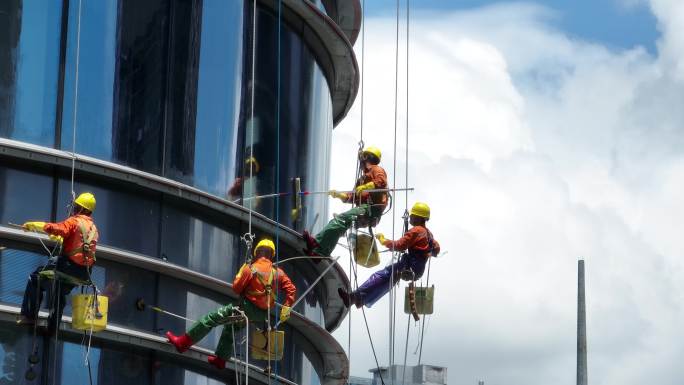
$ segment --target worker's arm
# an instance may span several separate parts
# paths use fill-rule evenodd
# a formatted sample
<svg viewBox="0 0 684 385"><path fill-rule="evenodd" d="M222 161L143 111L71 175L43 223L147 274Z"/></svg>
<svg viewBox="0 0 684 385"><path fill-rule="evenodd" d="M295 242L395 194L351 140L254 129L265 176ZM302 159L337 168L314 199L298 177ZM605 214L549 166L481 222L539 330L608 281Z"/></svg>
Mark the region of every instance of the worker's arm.
<svg viewBox="0 0 684 385"><path fill-rule="evenodd" d="M233 290L236 294L240 295L248 284L252 277L252 272L250 266L247 264L243 264L239 271L235 277L233 283Z"/></svg>
<svg viewBox="0 0 684 385"><path fill-rule="evenodd" d="M76 218L72 216L61 222L55 223L46 223L43 229L48 234L58 236L65 238L71 234L78 229L78 222Z"/></svg>
<svg viewBox="0 0 684 385"><path fill-rule="evenodd" d="M282 269L277 269L278 281L278 285L279 289L285 293L285 300L283 305L289 307L295 302L296 291L296 287L291 280L287 275Z"/></svg>
<svg viewBox="0 0 684 385"><path fill-rule="evenodd" d="M372 167L370 171L371 181L373 184L373 189L387 189L387 176L385 170L381 167L376 165Z"/></svg>
<svg viewBox="0 0 684 385"><path fill-rule="evenodd" d="M406 250L414 245L418 239L420 235L420 230L414 227L407 232L399 239L395 241L391 240L385 239L384 238L380 240L383 245L384 246L391 250L398 251L402 251ZM378 239L381 234L378 234Z"/></svg>
<svg viewBox="0 0 684 385"><path fill-rule="evenodd" d="M433 256L437 256L440 252L440 246L437 240L433 239Z"/></svg>

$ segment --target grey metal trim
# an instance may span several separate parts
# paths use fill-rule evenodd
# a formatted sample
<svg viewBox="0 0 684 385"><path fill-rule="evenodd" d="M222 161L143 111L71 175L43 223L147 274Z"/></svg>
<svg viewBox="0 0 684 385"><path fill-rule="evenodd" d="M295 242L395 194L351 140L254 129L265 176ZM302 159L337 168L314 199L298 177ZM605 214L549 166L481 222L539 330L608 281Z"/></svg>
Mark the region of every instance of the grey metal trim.
<svg viewBox="0 0 684 385"><path fill-rule="evenodd" d="M241 206L193 187L162 177L128 167L86 156L76 154L75 166L77 173L89 174L135 185L201 205L235 220L245 223L249 218L249 210ZM0 138L0 156L4 156L61 167L71 170L72 154L68 152L12 140ZM337 294L337 287L348 287L349 280L341 266L338 263L324 279L327 302L324 307L324 313L327 331L332 331L339 327L348 311ZM265 233L275 234L279 231L279 239L293 250L300 250L306 247L299 233L268 218L256 212L252 212L252 223L255 228ZM325 264L316 264L306 261L319 274L326 268Z"/></svg>
<svg viewBox="0 0 684 385"><path fill-rule="evenodd" d="M322 0L329 17L334 20L343 31L352 44L355 44L359 34L362 21L362 11L360 0Z"/></svg>
<svg viewBox="0 0 684 385"><path fill-rule="evenodd" d="M360 75L353 47L347 36L334 21L310 2L299 0L283 0L283 18L294 30L300 34L316 57L317 62L325 74L330 87L333 107L333 120L335 127L347 115L357 95ZM261 4L276 11L278 6L278 0L260 0Z"/></svg>
<svg viewBox="0 0 684 385"><path fill-rule="evenodd" d="M113 325L108 325L106 330L93 334L93 339L150 349L174 356L181 356L185 359L194 360L196 364L210 368L206 358L214 353L210 350L202 347L193 346L185 353L181 354L161 336ZM284 385L297 385L296 383L285 378L274 374L266 375L261 367L249 364L250 377L264 384L269 384L269 376ZM13 323L20 311L19 307L4 304L0 304L0 320ZM59 333L81 337L82 333L64 325L71 324L72 318L63 315ZM240 375L244 375L245 362L240 360L231 360L226 363L227 369L233 372L237 369ZM39 326L46 327L47 312L41 311L39 315ZM234 375L232 374L223 376L227 379L232 379Z"/></svg>
<svg viewBox="0 0 684 385"><path fill-rule="evenodd" d="M349 364L348 359L342 347L330 333L299 313L293 311L288 324L306 338L311 345L311 349L304 349L321 380L322 384L329 385L343 384L347 380ZM216 278L158 259L102 245L98 245L97 255L99 259L108 260L143 269L181 280L222 294L234 299L240 298L232 289L232 285ZM40 244L41 239L45 244L54 244L46 235L25 232L21 230L0 226L0 238L30 244Z"/></svg>

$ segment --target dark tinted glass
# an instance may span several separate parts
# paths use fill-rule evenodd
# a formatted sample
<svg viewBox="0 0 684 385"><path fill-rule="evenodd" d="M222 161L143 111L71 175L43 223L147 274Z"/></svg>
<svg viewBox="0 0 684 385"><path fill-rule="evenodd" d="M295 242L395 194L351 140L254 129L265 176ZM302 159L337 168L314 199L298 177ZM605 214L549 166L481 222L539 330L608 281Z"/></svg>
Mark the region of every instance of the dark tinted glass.
<svg viewBox="0 0 684 385"><path fill-rule="evenodd" d="M292 192L292 178L300 178L303 190L326 190L332 119L329 90L311 52L298 35L283 24L279 34L277 18L268 10L259 10L257 24L256 76L254 121L247 117L245 140L245 154L252 152L260 167L253 179L245 183L244 198L278 192ZM252 207L261 213L289 226L297 228L310 227L316 214L325 218L325 196L305 200L307 208L302 220L295 223L290 214L294 207L291 195L284 198L268 198L245 201L245 206ZM279 37L281 53L278 57L278 41ZM280 79L278 79L278 66L280 70ZM280 98L276 93L280 88ZM248 175L248 167L243 173Z"/></svg>
<svg viewBox="0 0 684 385"><path fill-rule="evenodd" d="M225 197L236 176L237 168L242 166L236 163L239 115L243 96L242 80L243 74L243 1L203 0L197 103L197 108L194 156L194 183L188 178L181 178L170 169L169 175L218 196Z"/></svg>
<svg viewBox="0 0 684 385"><path fill-rule="evenodd" d="M61 10L61 1L41 2L37 1L5 0L0 2L0 136L46 146L54 146L55 108L56 108Z"/></svg>
<svg viewBox="0 0 684 385"><path fill-rule="evenodd" d="M144 270L103 260L99 260L93 270L92 277L102 294L108 297L108 322L111 324L153 332L154 313L150 311L140 311L134 306L138 298L143 298L149 303L154 301L156 277L154 273Z"/></svg>
<svg viewBox="0 0 684 385"><path fill-rule="evenodd" d="M124 352L103 347L94 342L90 349L89 358L92 376L92 384L105 385L134 384L151 384L150 375L152 364L148 357L130 350ZM88 368L84 366L84 346L76 343L65 342L61 344L61 385L86 385L90 384Z"/></svg>
<svg viewBox="0 0 684 385"><path fill-rule="evenodd" d="M27 358L31 353L32 347L32 337L30 333L30 329L23 327L17 327L14 323L4 322L0 322L0 384L6 385L13 384L22 384L31 383L24 379L25 374L29 366ZM43 364L41 360L34 368L35 373L43 373ZM42 338L37 340L39 352L43 350Z"/></svg>
<svg viewBox="0 0 684 385"><path fill-rule="evenodd" d="M99 231L99 243L143 254L149 256L158 256L160 210L159 205L159 196L149 194L134 190L121 189L111 186L104 188L104 184L78 177L75 186L76 194L87 191L91 192L96 196L97 204L93 217ZM66 205L71 201L71 189L69 180L60 179L58 199L58 218L63 219L68 214Z"/></svg>
<svg viewBox="0 0 684 385"><path fill-rule="evenodd" d="M114 160L112 156L112 118L116 44L117 1L83 0L69 2L69 18L65 72L61 148L72 152L73 138L74 110L76 106L76 152L106 160ZM76 68L78 64L78 91L76 94ZM81 6L81 15L79 20L79 2ZM80 42L77 37L80 24ZM77 62L77 49L80 45L80 49Z"/></svg>
<svg viewBox="0 0 684 385"><path fill-rule="evenodd" d="M18 167L5 163L0 159L0 223L6 226L9 222L20 224L30 220L36 220L49 221L51 217L53 182L53 178L48 174L48 170L37 167L29 168L25 166Z"/></svg>
<svg viewBox="0 0 684 385"><path fill-rule="evenodd" d="M236 257L241 258L239 253L240 241L237 231L231 232L211 222L200 217L189 208L185 209L169 204L164 206L163 212L161 252L163 257L167 258L169 262L179 265L231 282L236 269L237 263Z"/></svg>
<svg viewBox="0 0 684 385"><path fill-rule="evenodd" d="M198 320L207 313L214 310L230 302L228 298L188 284L186 282L162 276L159 281L159 298L158 303L161 308L188 318L194 320ZM163 331L170 330L176 334L185 332L193 323L164 315L159 315L158 328ZM197 345L204 347L213 351L218 342L222 327L216 328L201 341L197 342Z"/></svg>
<svg viewBox="0 0 684 385"><path fill-rule="evenodd" d="M169 0L153 0L142 2L134 0L121 0L119 6L117 33L118 38L115 65L112 146L112 160L143 170L159 174L161 169L163 147L163 133L165 121L165 105L168 70L167 63L169 31Z"/></svg>
<svg viewBox="0 0 684 385"><path fill-rule="evenodd" d="M22 304L23 295L29 275L38 267L47 262L47 253L42 254L9 248L0 251L0 302L16 305Z"/></svg>

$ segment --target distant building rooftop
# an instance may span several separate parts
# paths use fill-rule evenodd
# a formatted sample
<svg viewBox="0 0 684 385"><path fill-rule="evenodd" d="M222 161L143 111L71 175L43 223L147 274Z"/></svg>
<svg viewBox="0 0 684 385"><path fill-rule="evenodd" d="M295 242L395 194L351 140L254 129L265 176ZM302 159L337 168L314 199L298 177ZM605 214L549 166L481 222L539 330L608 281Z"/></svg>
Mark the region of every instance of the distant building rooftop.
<svg viewBox="0 0 684 385"><path fill-rule="evenodd" d="M393 365L390 367L375 368L368 371L373 373L372 385L383 385L379 375L381 374L385 385L447 385L447 368L430 365L407 366L399 365Z"/></svg>

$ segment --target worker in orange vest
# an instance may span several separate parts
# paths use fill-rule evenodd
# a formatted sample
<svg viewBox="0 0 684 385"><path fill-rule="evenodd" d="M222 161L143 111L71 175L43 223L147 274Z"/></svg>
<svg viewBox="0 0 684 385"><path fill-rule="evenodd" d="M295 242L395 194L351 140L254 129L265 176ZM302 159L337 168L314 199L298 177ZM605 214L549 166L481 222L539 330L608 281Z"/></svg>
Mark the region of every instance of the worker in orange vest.
<svg viewBox="0 0 684 385"><path fill-rule="evenodd" d="M422 277L427 262L430 257L438 255L440 251L440 245L427 228L426 223L430 217L430 209L428 205L421 202L416 202L411 209L409 219L412 226L400 239L395 241L386 239L380 232L376 237L382 245L393 251L408 251L400 257L399 261L373 274L356 290L350 293L338 287L338 293L347 308L353 303L358 309L364 305L370 307L390 290L389 281L394 278L392 285L396 284L403 275L405 280L416 280Z"/></svg>
<svg viewBox="0 0 684 385"><path fill-rule="evenodd" d="M60 274L54 274L56 288L50 299L50 316L48 322L48 329L51 335L57 330L66 302L66 297L75 286L74 282L90 282L90 270L95 261L95 253L99 234L92 217L96 204L95 196L91 193L86 192L79 195L73 202L73 215L62 222L57 223L35 222L25 222L22 227L27 231L43 232L48 234L50 238L62 244L62 253L55 261L51 261L45 266L39 268L30 275L24 295L20 317L17 323L33 324L37 318L44 291L51 287L52 283L45 279L41 279L39 273L52 270Z"/></svg>
<svg viewBox="0 0 684 385"><path fill-rule="evenodd" d="M339 239L350 227L355 220L358 227L369 226L373 227L377 225L388 203L388 196L387 191L367 191L387 189L388 185L386 171L379 165L381 158L380 148L369 146L359 153L360 166L363 174L356 183L353 193L338 192L334 190L329 191L329 195L346 203L351 203L359 205L336 216L314 237L304 230L303 237L308 247L303 251L309 256L330 256Z"/></svg>
<svg viewBox="0 0 684 385"><path fill-rule="evenodd" d="M274 308L278 289L285 293L285 300L280 312L280 323L289 320L292 305L295 301L296 287L282 269L273 267L272 259L275 254L275 244L269 239L264 239L259 242L254 250L255 261L250 264L244 264L240 269L233 282L233 291L241 297L239 308L244 311L250 321L257 322L263 321L267 323L268 311ZM166 335L170 343L174 345L178 352L182 353L206 336L215 327L224 325L222 333L214 354L208 357L208 362L219 369L224 369L226 362L233 353L233 332L230 326L236 331L245 327L241 319L236 319L233 304L228 304L214 311L207 314L194 324L185 334L178 336L169 331Z"/></svg>

